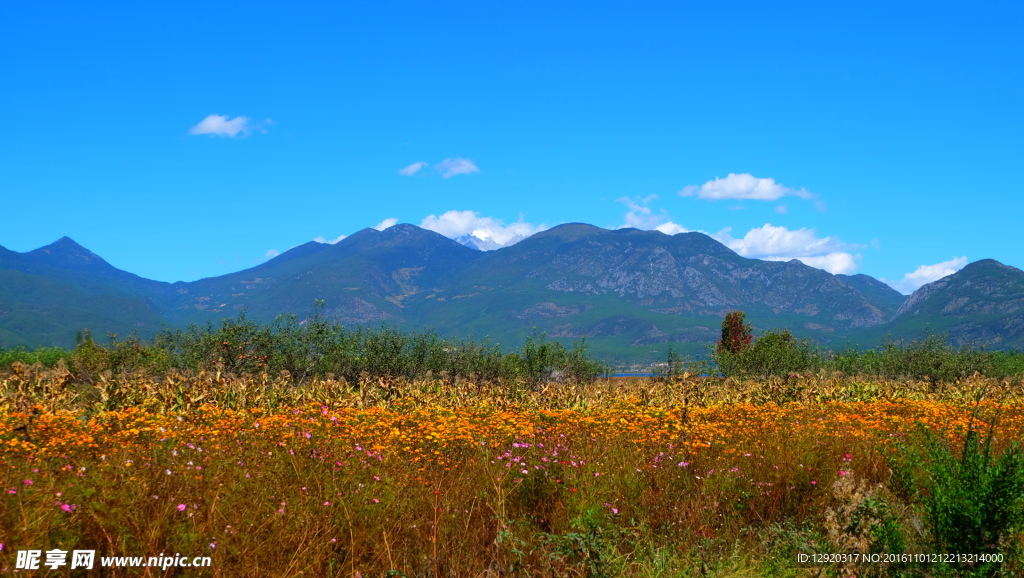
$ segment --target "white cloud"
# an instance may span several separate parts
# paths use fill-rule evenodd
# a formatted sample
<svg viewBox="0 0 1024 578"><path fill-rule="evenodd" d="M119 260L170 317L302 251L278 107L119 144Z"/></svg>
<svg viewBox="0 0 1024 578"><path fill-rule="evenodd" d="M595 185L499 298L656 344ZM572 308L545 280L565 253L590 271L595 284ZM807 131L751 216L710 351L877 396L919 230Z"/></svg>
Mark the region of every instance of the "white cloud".
<svg viewBox="0 0 1024 578"><path fill-rule="evenodd" d="M648 205L659 197L653 194L646 197L634 199L627 197L620 197L615 201L625 204L629 210L624 216L624 227L634 228L644 230L657 230L666 234L672 235L683 232L689 232L689 230L669 220L667 213L663 210L656 214Z"/></svg>
<svg viewBox="0 0 1024 578"><path fill-rule="evenodd" d="M684 227L673 222L669 221L670 222L662 223L653 229L668 235L674 235L680 233L685 233L690 231Z"/></svg>
<svg viewBox="0 0 1024 578"><path fill-rule="evenodd" d="M968 263L967 256L956 257L951 260L931 265L920 265L915 271L908 273L899 281L882 280L905 295L909 294L922 286L952 274L963 268Z"/></svg>
<svg viewBox="0 0 1024 578"><path fill-rule="evenodd" d="M456 157L454 158L447 158L435 165L435 169L442 174L442 177L447 179L456 175L478 173L479 171L478 167L474 164L472 160Z"/></svg>
<svg viewBox="0 0 1024 578"><path fill-rule="evenodd" d="M818 238L813 230L805 228L790 230L785 227L777 227L767 223L760 228L750 229L742 239L736 239L731 236L731 228L727 228L713 236L741 255L753 258L763 258L769 256L811 256L824 254L839 248L843 245L839 240L833 237Z"/></svg>
<svg viewBox="0 0 1024 578"><path fill-rule="evenodd" d="M387 218L382 221L373 227L375 230L382 231L397 224L398 220L397 218Z"/></svg>
<svg viewBox="0 0 1024 578"><path fill-rule="evenodd" d="M239 136L244 137L254 130L266 131L261 128L262 124L272 124L271 120L267 119L262 123L254 123L250 118L243 116L238 116L230 119L226 116L211 114L189 129L189 135L208 135L235 138Z"/></svg>
<svg viewBox="0 0 1024 578"><path fill-rule="evenodd" d="M849 274L855 271L858 267L857 259L861 256L851 254L847 252L834 252L825 255L817 256L813 256L795 257L800 261L809 266L825 270L833 274ZM769 260L783 260L781 259L766 259Z"/></svg>
<svg viewBox="0 0 1024 578"><path fill-rule="evenodd" d="M786 261L797 259L810 266L826 270L834 274L842 273L847 274L856 270L860 256L844 251L854 246L842 242L834 237L818 238L813 229L803 228L791 231L785 227L776 227L767 223L760 228L750 229L743 238L737 239L731 236L731 228L727 228L712 236L742 256L774 261Z"/></svg>
<svg viewBox="0 0 1024 578"><path fill-rule="evenodd" d="M280 253L275 249L271 249L266 252L264 259L271 259L279 255Z"/></svg>
<svg viewBox="0 0 1024 578"><path fill-rule="evenodd" d="M820 211L824 209L823 203L814 199L814 195L804 188L794 189L775 182L773 178L758 178L748 173L737 174L731 173L725 178L717 178L702 185L688 185L678 193L682 196L695 196L702 199L715 200L729 199L774 201L786 196L793 196L806 200L813 200Z"/></svg>
<svg viewBox="0 0 1024 578"><path fill-rule="evenodd" d="M328 240L323 236L319 236L313 239L313 241L324 244L335 244L348 236L343 234L332 240Z"/></svg>
<svg viewBox="0 0 1024 578"><path fill-rule="evenodd" d="M627 227L645 230L650 230L661 224L665 219L660 215L652 215L652 209L647 205L652 201L658 199L657 195L653 194L643 198L638 197L636 201L628 197L620 197L615 201L625 204L629 210L624 217L624 226Z"/></svg>
<svg viewBox="0 0 1024 578"><path fill-rule="evenodd" d="M411 176L415 174L428 165L428 163L420 161L403 168L398 171L400 175L407 176Z"/></svg>
<svg viewBox="0 0 1024 578"><path fill-rule="evenodd" d="M488 250L511 245L537 232L548 229L545 224L535 225L524 222L522 215L518 221L506 226L503 221L489 217L481 217L474 211L462 211L450 210L439 216L431 215L422 220L421 227L483 250Z"/></svg>

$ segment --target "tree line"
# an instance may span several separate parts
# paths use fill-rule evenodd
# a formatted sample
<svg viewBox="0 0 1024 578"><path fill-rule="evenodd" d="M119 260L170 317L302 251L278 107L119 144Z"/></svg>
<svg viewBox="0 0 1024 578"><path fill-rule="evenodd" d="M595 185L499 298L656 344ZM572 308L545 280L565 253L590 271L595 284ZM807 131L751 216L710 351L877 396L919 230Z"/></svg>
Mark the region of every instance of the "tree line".
<svg viewBox="0 0 1024 578"><path fill-rule="evenodd" d="M53 367L62 362L80 380L94 380L103 373L118 374L137 372L158 375L171 371L217 371L239 375L279 375L285 371L297 385L316 377L342 379L352 383L367 379L424 378L477 382L517 381L538 384L553 380L588 382L609 371L608 365L588 354L585 338L568 347L535 330L518 350L506 353L488 340L446 339L431 331L405 332L386 326L377 329L361 327L349 328L324 318L319 307L313 316L300 321L295 315L282 315L267 325L246 318L244 311L237 318L172 330L165 327L147 342L133 335L124 338L111 334L106 345L98 344L87 330L80 332L73 349L41 348L31 351L21 347L0 350L0 370L11 371L15 363ZM951 382L975 374L1003 379L1024 376L1024 353L1013 351L988 351L984 347L952 346L946 334L926 333L913 341L886 339L879 348L861 349L850 346L838 351L825 349L804 338L795 338L787 329L774 329L755 337L742 311L731 311L723 318L720 341L709 346L706 359L684 360L669 349L666 375L691 374L757 379L798 377L823 371L891 379L910 379Z"/></svg>
<svg viewBox="0 0 1024 578"><path fill-rule="evenodd" d="M848 346L838 351L821 348L808 339L795 337L786 329L773 329L756 338L742 311L731 311L723 319L720 338L709 355L714 364L708 368L725 376L750 378L795 377L802 374L837 371L847 375L862 375L888 379L912 379L929 381L933 383L955 381L976 374L1003 379L1021 377L1024 373L1024 353L1017 351L990 351L983 347L963 346L957 347L949 343L948 334L925 331L916 339L911 340L886 338L878 348L864 349ZM684 369L684 364L675 358L674 371Z"/></svg>

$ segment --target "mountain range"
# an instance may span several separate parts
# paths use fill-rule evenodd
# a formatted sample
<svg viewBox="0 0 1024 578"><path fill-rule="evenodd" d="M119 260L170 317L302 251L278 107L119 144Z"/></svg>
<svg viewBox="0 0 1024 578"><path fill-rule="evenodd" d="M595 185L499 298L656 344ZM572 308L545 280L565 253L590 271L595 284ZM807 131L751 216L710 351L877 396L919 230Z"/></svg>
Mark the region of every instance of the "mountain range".
<svg viewBox="0 0 1024 578"><path fill-rule="evenodd" d="M0 346L71 346L79 329L88 328L95 336L136 331L145 338L164 326L178 327L236 316L244 310L248 318L266 322L283 313L310 315L315 300L324 300L326 315L345 325L390 325L409 330L432 329L445 336L482 339L514 348L534 330L571 341L585 336L592 352L607 358L638 359L662 355L668 344L687 354L702 354L718 337L722 318L729 310L742 309L757 332L781 327L825 345L875 347L885 336L914 338L927 327L949 333L953 343L987 344L999 348L1024 348L1024 271L990 260L977 261L906 296L868 275L834 275L793 260L785 262L748 259L703 233L670 234L632 229L608 230L576 223L557 226L503 248L481 252L479 240L456 240L403 223L383 230L364 229L334 244L308 242L241 272L189 282L166 283L145 279L113 267L97 255L66 237L34 251L19 253L0 247Z"/></svg>

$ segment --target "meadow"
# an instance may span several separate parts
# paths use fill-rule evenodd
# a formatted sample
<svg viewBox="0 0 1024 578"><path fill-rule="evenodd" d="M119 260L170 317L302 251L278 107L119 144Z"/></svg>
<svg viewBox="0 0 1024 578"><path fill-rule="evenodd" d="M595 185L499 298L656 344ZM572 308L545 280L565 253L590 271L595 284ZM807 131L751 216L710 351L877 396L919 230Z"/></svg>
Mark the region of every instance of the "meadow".
<svg viewBox="0 0 1024 578"><path fill-rule="evenodd" d="M74 365L13 362L0 376L0 572L13 572L17 550L86 549L113 556L212 556L209 569L171 568L171 576L1022 576L1024 463L1015 443L1024 425L1024 392L1019 381L980 375L947 381L860 377L832 371L757 378L696 376L683 372L656 379L589 379L552 382L443 375L338 377L234 372L219 369L83 373L81 358ZM98 575L164 575L152 569L107 568ZM53 575L90 575L63 567ZM937 558L941 554L979 555L974 558Z"/></svg>

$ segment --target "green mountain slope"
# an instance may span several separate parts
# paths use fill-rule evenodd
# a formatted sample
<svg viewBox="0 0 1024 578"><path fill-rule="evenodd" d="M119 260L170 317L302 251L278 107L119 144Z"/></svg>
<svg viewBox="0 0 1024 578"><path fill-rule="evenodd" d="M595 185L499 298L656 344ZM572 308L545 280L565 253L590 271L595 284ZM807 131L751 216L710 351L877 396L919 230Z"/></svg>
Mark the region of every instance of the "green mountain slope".
<svg viewBox="0 0 1024 578"><path fill-rule="evenodd" d="M836 278L850 285L867 298L871 303L879 308L886 319L891 319L907 297L897 291L885 283L867 275L862 274L852 275L837 274Z"/></svg>
<svg viewBox="0 0 1024 578"><path fill-rule="evenodd" d="M91 330L95 338L102 339L109 333L117 333L123 336L135 330L144 337L154 334L165 320L147 304L141 300L113 295L98 295L90 294L75 286L42 276L9 269L0 269L0 347L74 346L77 331L86 328Z"/></svg>
<svg viewBox="0 0 1024 578"><path fill-rule="evenodd" d="M269 321L281 313L293 313L303 316L311 312L314 300L326 300L328 315L345 324L375 324L385 321L402 324L412 321L404 310L403 301L409 296L438 284L455 270L476 259L480 253L433 232L410 225L397 225L381 231L366 228L333 245L312 246L308 244L297 247L260 266L240 272L193 282L179 288L170 300L169 320L178 324L232 315L244 307L253 318Z"/></svg>
<svg viewBox="0 0 1024 578"><path fill-rule="evenodd" d="M113 267L99 256L65 236L54 243L26 253L19 253L0 247L0 271L16 271L56 281L74 288L87 295L109 295L142 301L148 307L159 312L174 287L168 283L149 280Z"/></svg>
<svg viewBox="0 0 1024 578"><path fill-rule="evenodd" d="M744 258L700 232L675 235L631 229L608 230L577 222L552 228L504 249L482 252L413 225L399 225L380 231L367 228L333 245L308 242L248 270L193 282L168 284L147 280L115 268L68 238L33 252L17 253L0 247L0 346L70 344L77 330L87 327L100 336L109 331L124 334L137 327L144 335L165 323L176 326L235 316L244 308L251 318L268 322L281 313L311 314L314 300L324 300L327 315L346 325L385 323L412 330L433 328L443 335L484 338L513 348L535 330L566 341L586 336L593 351L608 358L658 357L669 344L686 353L699 354L717 339L722 316L732 309L742 309L757 332L780 327L833 347L851 341L863 346L875 346L884 335L915 336L926 323L936 330L948 329L956 341L985 341L1005 347L1021 344L1024 273L991 260L973 263L954 275L926 286L908 298L868 275L833 275L797 261L773 262Z"/></svg>
<svg viewBox="0 0 1024 578"><path fill-rule="evenodd" d="M887 328L893 336L913 338L927 326L934 331L948 331L953 342L959 344L988 344L992 346L1024 349L1024 271L987 258L970 264L956 273L919 288L902 305Z"/></svg>
<svg viewBox="0 0 1024 578"><path fill-rule="evenodd" d="M472 327L477 334L488 329L505 340L521 336L534 326L556 337L581 337L614 342L620 347L670 343L705 343L715 341L722 316L731 309L744 309L755 326L763 329L787 325L796 333L828 342L839 331L885 324L884 303L875 304L850 284L799 262L768 262L743 258L703 233L688 233L671 236L658 232L629 229L610 231L583 224L568 224L535 235L511 247L483 254L470 267L456 273L443 291L416 302L432 325L444 328L449 320L453 326Z"/></svg>

